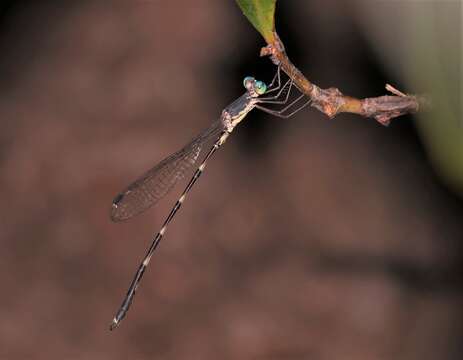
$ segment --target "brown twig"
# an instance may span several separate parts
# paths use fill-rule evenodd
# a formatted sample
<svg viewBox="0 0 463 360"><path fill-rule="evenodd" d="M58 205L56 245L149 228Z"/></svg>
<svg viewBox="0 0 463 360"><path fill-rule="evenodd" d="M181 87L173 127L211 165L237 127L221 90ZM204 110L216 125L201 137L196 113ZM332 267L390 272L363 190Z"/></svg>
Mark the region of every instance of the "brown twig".
<svg viewBox="0 0 463 360"><path fill-rule="evenodd" d="M260 56L269 56L274 63L281 66L284 72L290 76L299 90L311 98L313 106L331 118L342 112L352 113L375 119L382 124L387 126L393 118L409 113L415 113L426 101L426 99L403 93L388 84L386 85L386 89L393 94L379 97L360 99L344 95L339 89L335 88L322 89L309 81L292 63L286 54L284 46L281 40L275 31L273 42L262 48Z"/></svg>

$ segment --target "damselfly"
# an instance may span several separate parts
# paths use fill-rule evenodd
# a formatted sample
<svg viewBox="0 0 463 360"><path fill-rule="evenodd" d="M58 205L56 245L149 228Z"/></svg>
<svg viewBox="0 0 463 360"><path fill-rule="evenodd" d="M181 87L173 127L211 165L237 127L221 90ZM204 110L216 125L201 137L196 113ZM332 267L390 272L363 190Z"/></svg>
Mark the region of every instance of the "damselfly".
<svg viewBox="0 0 463 360"><path fill-rule="evenodd" d="M214 143L205 156L178 200L164 222L160 230L153 238L150 246L137 271L125 297L110 327L111 331L117 327L126 314L133 300L136 291L153 254L171 221L183 203L187 195L204 170L209 159L225 142L234 129L252 109L256 108L279 117L288 118L309 104L310 100L301 101L304 97L303 93L293 101L289 102L289 97L293 84L292 79L288 80L281 86L280 67L268 88L264 82L256 80L252 77L246 77L243 82L246 92L222 111L221 117L208 128L179 151L169 156L147 172L114 198L111 211L111 219L116 222L126 220L146 210L168 193L179 180L183 178L184 174L197 160L204 145L214 139ZM284 104L284 108L278 111L266 108L261 104ZM266 96L273 93L277 95Z"/></svg>

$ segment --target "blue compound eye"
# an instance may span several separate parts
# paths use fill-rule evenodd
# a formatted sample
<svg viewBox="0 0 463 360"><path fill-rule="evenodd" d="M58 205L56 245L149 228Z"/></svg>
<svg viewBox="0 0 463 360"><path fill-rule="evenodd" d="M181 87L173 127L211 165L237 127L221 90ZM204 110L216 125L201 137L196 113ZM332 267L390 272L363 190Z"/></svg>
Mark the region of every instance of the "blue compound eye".
<svg viewBox="0 0 463 360"><path fill-rule="evenodd" d="M253 77L249 76L248 76L244 78L243 83L244 87L247 89L249 88L250 84L256 80Z"/></svg>
<svg viewBox="0 0 463 360"><path fill-rule="evenodd" d="M261 81L255 81L254 86L255 92L259 95L261 95L265 93L267 89L267 87L265 83Z"/></svg>

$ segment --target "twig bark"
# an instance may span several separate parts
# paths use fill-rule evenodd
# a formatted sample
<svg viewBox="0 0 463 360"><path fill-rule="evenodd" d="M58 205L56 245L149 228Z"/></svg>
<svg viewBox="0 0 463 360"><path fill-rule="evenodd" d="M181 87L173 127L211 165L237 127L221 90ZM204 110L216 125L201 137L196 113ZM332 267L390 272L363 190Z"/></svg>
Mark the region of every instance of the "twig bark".
<svg viewBox="0 0 463 360"><path fill-rule="evenodd" d="M387 83L386 89L393 94L371 98L359 99L344 95L339 89L335 88L322 89L309 81L292 63L287 56L283 43L275 31L274 33L274 41L261 49L260 56L269 56L274 63L281 66L284 72L292 79L299 90L311 98L313 107L326 114L330 119L341 113L352 113L375 119L382 124L387 126L393 118L409 113L415 113L420 109L420 105L427 103L426 99L412 95L402 93Z"/></svg>

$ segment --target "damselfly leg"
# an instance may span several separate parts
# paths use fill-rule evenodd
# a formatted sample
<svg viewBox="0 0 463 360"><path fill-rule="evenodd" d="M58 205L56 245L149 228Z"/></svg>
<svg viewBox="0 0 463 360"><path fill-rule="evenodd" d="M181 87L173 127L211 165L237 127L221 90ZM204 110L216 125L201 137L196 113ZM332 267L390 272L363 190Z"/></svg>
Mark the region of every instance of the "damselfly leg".
<svg viewBox="0 0 463 360"><path fill-rule="evenodd" d="M293 106L297 103L303 98L306 96L303 94L282 109L280 110L273 110L257 104L255 107L260 110L275 116L278 117L286 119L294 115L298 112L306 107L311 103L310 99L305 102L301 105L289 113L288 114L284 114L284 112L291 108Z"/></svg>
<svg viewBox="0 0 463 360"><path fill-rule="evenodd" d="M306 96L302 94L288 104L289 96L290 98L291 91L294 86L293 76L291 77L280 90L277 95L269 97L259 97L257 100L256 108L263 111L278 117L283 118L288 118L292 116L307 106L311 103L311 99L309 99L301 105L289 113L285 114L286 111L290 109ZM279 110L273 110L259 104L287 104L285 107ZM284 99L278 101L283 91L288 85L289 83L289 87Z"/></svg>

